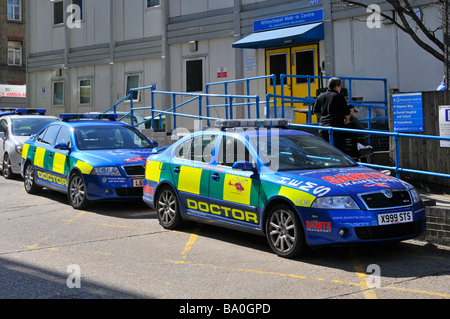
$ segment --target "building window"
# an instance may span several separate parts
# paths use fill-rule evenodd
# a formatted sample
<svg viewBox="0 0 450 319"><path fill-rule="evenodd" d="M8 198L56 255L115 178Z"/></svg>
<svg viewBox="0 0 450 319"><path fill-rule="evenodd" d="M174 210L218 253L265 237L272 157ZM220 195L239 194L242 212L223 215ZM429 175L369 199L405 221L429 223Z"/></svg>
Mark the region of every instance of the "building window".
<svg viewBox="0 0 450 319"><path fill-rule="evenodd" d="M8 65L13 66L22 66L22 44L21 42L13 41L8 41Z"/></svg>
<svg viewBox="0 0 450 319"><path fill-rule="evenodd" d="M127 75L126 90L126 94L128 95L130 91L130 89L137 88L140 86L140 75L138 74L129 74L131 75ZM132 95L133 101L140 101L140 91L133 91L133 97Z"/></svg>
<svg viewBox="0 0 450 319"><path fill-rule="evenodd" d="M79 82L79 87L80 97L79 102L80 100L80 104L91 104L92 88L92 83L91 79L81 79Z"/></svg>
<svg viewBox="0 0 450 319"><path fill-rule="evenodd" d="M64 8L63 1L53 1L53 25L59 25L64 23Z"/></svg>
<svg viewBox="0 0 450 319"><path fill-rule="evenodd" d="M7 3L7 16L8 20L17 21L22 21L21 12L21 0L8 0Z"/></svg>
<svg viewBox="0 0 450 319"><path fill-rule="evenodd" d="M64 103L64 82L62 81L56 81L58 82L53 82L53 98L52 102L53 106L62 106Z"/></svg>
<svg viewBox="0 0 450 319"><path fill-rule="evenodd" d="M81 16L77 17L81 20L83 19L83 0L72 0L72 4L78 6L79 10L79 15Z"/></svg>
<svg viewBox="0 0 450 319"><path fill-rule="evenodd" d="M155 7L160 5L160 0L147 0L147 8Z"/></svg>
<svg viewBox="0 0 450 319"><path fill-rule="evenodd" d="M198 92L203 91L203 62L202 58L197 60L190 60L186 61L186 92Z"/></svg>

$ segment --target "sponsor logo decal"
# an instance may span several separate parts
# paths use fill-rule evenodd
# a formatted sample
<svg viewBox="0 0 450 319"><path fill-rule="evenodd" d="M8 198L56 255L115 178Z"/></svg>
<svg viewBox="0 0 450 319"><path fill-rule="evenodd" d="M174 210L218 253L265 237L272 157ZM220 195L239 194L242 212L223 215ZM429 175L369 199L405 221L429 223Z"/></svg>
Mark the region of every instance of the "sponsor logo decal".
<svg viewBox="0 0 450 319"><path fill-rule="evenodd" d="M187 207L190 209L203 212L238 220L256 224L258 224L258 217L255 213L225 206L213 204L210 204L203 202L190 199L187 199Z"/></svg>
<svg viewBox="0 0 450 319"><path fill-rule="evenodd" d="M329 176L325 176L321 179L331 183L337 186L342 186L340 187L358 184L366 184L363 186L370 187L374 186L389 187L383 182L395 179L393 177L389 176L382 173L374 172L367 173L352 173L344 175L340 174Z"/></svg>
<svg viewBox="0 0 450 319"><path fill-rule="evenodd" d="M62 186L67 187L67 180L64 178L62 178L52 174L45 173L41 171L37 171L38 178L49 182L55 184L57 184Z"/></svg>
<svg viewBox="0 0 450 319"><path fill-rule="evenodd" d="M331 232L331 222L310 221L309 221L306 221L306 229L307 231L324 232Z"/></svg>

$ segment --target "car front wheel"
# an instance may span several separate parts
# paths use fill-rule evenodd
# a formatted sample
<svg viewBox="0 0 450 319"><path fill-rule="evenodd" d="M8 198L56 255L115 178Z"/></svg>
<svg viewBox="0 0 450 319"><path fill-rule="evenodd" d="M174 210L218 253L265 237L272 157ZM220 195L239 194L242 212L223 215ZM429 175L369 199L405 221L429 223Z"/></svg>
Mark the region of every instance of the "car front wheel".
<svg viewBox="0 0 450 319"><path fill-rule="evenodd" d="M77 173L73 173L69 179L68 192L68 199L70 204L76 209L83 209L89 206L90 202L87 198L87 193L85 184L82 176Z"/></svg>
<svg viewBox="0 0 450 319"><path fill-rule="evenodd" d="M282 257L289 258L296 257L306 252L307 248L302 227L299 219L296 213L288 206L283 204L275 206L271 209L267 217L266 226L266 236L271 249L278 255Z"/></svg>
<svg viewBox="0 0 450 319"><path fill-rule="evenodd" d="M9 179L13 178L15 174L13 174L11 166L11 162L7 153L6 155L5 153L4 157L2 169L3 176L7 179Z"/></svg>

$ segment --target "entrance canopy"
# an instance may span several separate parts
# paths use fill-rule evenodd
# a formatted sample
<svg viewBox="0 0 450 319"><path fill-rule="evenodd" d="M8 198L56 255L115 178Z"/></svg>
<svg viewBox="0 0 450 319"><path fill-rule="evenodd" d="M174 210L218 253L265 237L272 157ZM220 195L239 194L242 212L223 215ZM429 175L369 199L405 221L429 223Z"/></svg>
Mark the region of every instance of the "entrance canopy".
<svg viewBox="0 0 450 319"><path fill-rule="evenodd" d="M251 48L255 49L276 47L288 44L298 44L317 41L324 39L324 32L323 22L315 23L286 28L254 33L232 44L233 48Z"/></svg>

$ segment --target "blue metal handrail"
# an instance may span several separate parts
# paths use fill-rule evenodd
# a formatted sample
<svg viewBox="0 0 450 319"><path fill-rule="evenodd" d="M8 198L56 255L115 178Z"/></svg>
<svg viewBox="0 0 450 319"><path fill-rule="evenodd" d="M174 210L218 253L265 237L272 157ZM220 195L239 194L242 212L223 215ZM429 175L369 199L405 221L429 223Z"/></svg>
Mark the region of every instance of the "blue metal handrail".
<svg viewBox="0 0 450 319"><path fill-rule="evenodd" d="M395 171L397 178L401 178L401 172L420 174L446 178L450 178L450 174L417 170L400 167L400 151L399 142L400 138L413 138L420 139L441 140L450 141L450 137L445 137L429 135L421 135L404 133L373 130L365 130L341 128L307 124L291 124L290 127L295 128L300 128L328 130L330 142L333 146L333 133L337 132L356 133L360 134L377 135L390 136L394 138L394 154L395 166L388 166L366 163L359 163L362 165L370 167L391 170Z"/></svg>

